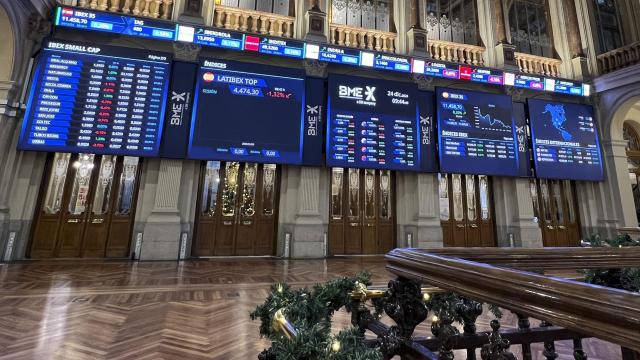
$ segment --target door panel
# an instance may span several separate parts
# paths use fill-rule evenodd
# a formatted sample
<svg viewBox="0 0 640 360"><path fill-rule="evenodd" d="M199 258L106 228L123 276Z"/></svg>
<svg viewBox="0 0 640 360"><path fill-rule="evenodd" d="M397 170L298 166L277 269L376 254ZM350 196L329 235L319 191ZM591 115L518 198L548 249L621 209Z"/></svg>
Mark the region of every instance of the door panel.
<svg viewBox="0 0 640 360"><path fill-rule="evenodd" d="M138 191L140 172L140 159L136 157L124 157L122 163L116 165L116 176L117 182L114 186L114 194L118 195L113 197L113 209L110 213L110 224L106 252L106 257L128 257L135 217L135 209L137 202Z"/></svg>
<svg viewBox="0 0 640 360"><path fill-rule="evenodd" d="M533 200L534 212L540 226L543 238L544 247L556 247L579 246L580 240L580 229L577 212L578 207L576 202L574 186L573 182L566 180L541 180L532 179L530 182L530 192Z"/></svg>
<svg viewBox="0 0 640 360"><path fill-rule="evenodd" d="M46 187L35 217L30 254L32 258L67 257L127 257L133 222L133 210L118 219L115 215L114 199L119 187L114 180L123 175L123 158L109 155L99 156L91 154L80 154L74 155L57 153L52 155L46 169ZM135 202L137 187L138 165L130 176L134 185L127 190L131 196L128 201L130 205ZM116 251L110 251L111 239L117 239ZM124 164L133 161L137 164L138 158L124 157ZM125 219L125 227L121 224Z"/></svg>
<svg viewBox="0 0 640 360"><path fill-rule="evenodd" d="M443 246L460 247L491 247L496 246L493 215L492 197L489 177L483 175L439 174L440 219L443 232Z"/></svg>
<svg viewBox="0 0 640 360"><path fill-rule="evenodd" d="M390 251L395 245L395 227L394 188L392 172L385 170L332 168L331 173L331 186L329 236L329 255L381 254Z"/></svg>
<svg viewBox="0 0 640 360"><path fill-rule="evenodd" d="M197 223L195 234L195 242L192 252L193 256L231 256L274 255L275 247L278 194L279 190L278 169L275 164L264 164L229 162L223 163L210 161L203 164L198 202Z"/></svg>

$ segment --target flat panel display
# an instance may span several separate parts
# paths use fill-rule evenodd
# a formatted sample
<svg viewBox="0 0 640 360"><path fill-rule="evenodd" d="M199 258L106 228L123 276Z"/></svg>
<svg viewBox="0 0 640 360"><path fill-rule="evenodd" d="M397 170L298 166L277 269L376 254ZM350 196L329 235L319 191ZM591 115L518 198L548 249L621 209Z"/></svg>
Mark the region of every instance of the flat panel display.
<svg viewBox="0 0 640 360"><path fill-rule="evenodd" d="M299 69L291 69L214 59L201 59L198 74L193 116L191 123L188 157L196 159L263 162L270 163L301 164L302 160L302 151L304 131L305 79L303 71Z"/></svg>
<svg viewBox="0 0 640 360"><path fill-rule="evenodd" d="M600 181L604 179L600 146L593 108L588 105L574 104L530 99L528 103L536 172L536 177L543 178Z"/></svg>
<svg viewBox="0 0 640 360"><path fill-rule="evenodd" d="M137 18L120 14L104 12L100 12L84 9L65 7L58 7L56 15L55 24L59 26L70 27L76 29L85 29L116 34L134 36L162 40L174 41L176 38L176 32L177 26L175 23L148 18Z"/></svg>
<svg viewBox="0 0 640 360"><path fill-rule="evenodd" d="M510 96L446 88L437 88L437 101L440 167L441 172L450 173L478 174L502 176L519 176L518 144L513 119L512 101Z"/></svg>
<svg viewBox="0 0 640 360"><path fill-rule="evenodd" d="M160 157L182 159L187 158L187 151L193 99L198 64L194 63L178 61L174 61L172 67L171 81L165 121L164 131L161 142Z"/></svg>
<svg viewBox="0 0 640 360"><path fill-rule="evenodd" d="M328 166L372 168L396 170L420 170L420 147L419 118L417 108L417 89L413 84L338 75L332 75L329 80L329 95L327 141L327 162Z"/></svg>
<svg viewBox="0 0 640 360"><path fill-rule="evenodd" d="M36 65L18 148L22 150L31 150L143 156L157 156L162 132L170 69L170 54L150 52L133 49L50 40L45 43Z"/></svg>

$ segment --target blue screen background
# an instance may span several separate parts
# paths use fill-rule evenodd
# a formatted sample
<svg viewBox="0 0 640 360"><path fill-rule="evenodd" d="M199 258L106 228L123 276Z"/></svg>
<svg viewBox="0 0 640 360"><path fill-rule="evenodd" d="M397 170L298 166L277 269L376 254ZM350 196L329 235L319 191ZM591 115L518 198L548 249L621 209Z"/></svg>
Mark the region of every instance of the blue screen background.
<svg viewBox="0 0 640 360"><path fill-rule="evenodd" d="M596 123L593 108L588 105L566 103L529 99L528 103L536 172L536 176L540 178L600 181L604 179L601 151Z"/></svg>

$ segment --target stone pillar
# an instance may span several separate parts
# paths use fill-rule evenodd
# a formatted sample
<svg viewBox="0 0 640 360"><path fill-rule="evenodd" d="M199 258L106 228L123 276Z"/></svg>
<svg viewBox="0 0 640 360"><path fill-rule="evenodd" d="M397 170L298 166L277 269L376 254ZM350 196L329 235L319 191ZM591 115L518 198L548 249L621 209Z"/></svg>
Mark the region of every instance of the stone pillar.
<svg viewBox="0 0 640 360"><path fill-rule="evenodd" d="M496 43L495 49L496 53L496 67L506 69L504 70L518 71L518 67L516 63L514 54L516 50L516 47L508 42L505 21L505 10L503 4L503 0L493 0L491 6L493 11L492 18L494 22L494 35Z"/></svg>
<svg viewBox="0 0 640 360"><path fill-rule="evenodd" d="M533 205L530 192L528 179L499 177L494 177L492 189L493 191L497 246L502 247L507 247L511 246L511 237L513 240L513 246L517 247L534 248L543 246L542 235L539 225L535 220Z"/></svg>
<svg viewBox="0 0 640 360"><path fill-rule="evenodd" d="M185 23L189 23L199 25L204 25L205 23L202 12L203 10L203 0L184 0L184 7L182 13L178 16L178 21Z"/></svg>
<svg viewBox="0 0 640 360"><path fill-rule="evenodd" d="M609 229L616 225L619 227L638 227L633 194L629 177L628 166L628 162L626 152L626 141L622 140L613 140L609 141L602 141L605 159L605 180L608 190L601 199L606 210L603 212L604 218L600 220L605 231L610 233L616 229ZM617 224L613 223L610 218L617 219Z"/></svg>
<svg viewBox="0 0 640 360"><path fill-rule="evenodd" d="M154 197L153 208L144 226L142 247L140 257L141 260L176 260L178 257L180 236L182 224L178 202L179 198L183 164L181 160L160 159L160 163Z"/></svg>
<svg viewBox="0 0 640 360"><path fill-rule="evenodd" d="M527 248L538 248L543 246L542 235L538 222L534 221L535 216L533 206L533 202L530 191L530 183L528 179L523 179L519 178L515 180L515 200L517 204L517 213L513 215L512 222L514 230L514 235L515 245Z"/></svg>
<svg viewBox="0 0 640 360"><path fill-rule="evenodd" d="M318 42L327 42L329 29L328 28L327 14L320 7L318 1L314 1L310 8L305 12L305 35L303 39Z"/></svg>
<svg viewBox="0 0 640 360"><path fill-rule="evenodd" d="M427 35L427 31L421 26L421 21L420 17L422 13L420 10L420 0L412 0L408 9L409 21L408 25L406 51L410 55L428 58L429 56ZM403 33L399 27L398 28L398 34ZM405 10L403 14L407 13Z"/></svg>
<svg viewBox="0 0 640 360"><path fill-rule="evenodd" d="M417 216L417 235L414 239L414 247L424 248L435 247L443 247L443 237L439 214L439 185L437 175L431 174L419 173L417 176L417 203L418 207Z"/></svg>
<svg viewBox="0 0 640 360"><path fill-rule="evenodd" d="M571 65L573 72L575 78L579 80L585 80L589 78L590 74L589 72L587 59L583 51L583 49L576 7L575 0L563 0L563 5L566 18L566 22L567 36L569 44L569 50L571 58Z"/></svg>
<svg viewBox="0 0 640 360"><path fill-rule="evenodd" d="M321 194L324 194L321 187L321 169L316 167L301 167L300 172L298 188L298 193L296 205L296 214L293 226L293 240L291 256L296 258L325 257L325 248L324 237L326 229L323 219L324 217L321 211Z"/></svg>

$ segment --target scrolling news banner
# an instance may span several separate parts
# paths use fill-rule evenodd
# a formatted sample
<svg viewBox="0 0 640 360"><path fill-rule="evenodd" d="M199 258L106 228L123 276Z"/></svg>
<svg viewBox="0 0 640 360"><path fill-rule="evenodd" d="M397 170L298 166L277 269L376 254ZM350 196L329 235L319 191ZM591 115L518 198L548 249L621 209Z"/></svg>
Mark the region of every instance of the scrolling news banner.
<svg viewBox="0 0 640 360"><path fill-rule="evenodd" d="M329 81L328 125L326 142L327 166L371 168L395 170L436 171L435 156L435 145L433 139L433 93L418 92L414 84L358 77L335 75L331 75Z"/></svg>
<svg viewBox="0 0 640 360"><path fill-rule="evenodd" d="M293 69L215 59L202 59L198 74L190 133L188 156L193 159L237 161L252 161L265 163L302 164L302 156L305 115L305 83L304 72L300 69Z"/></svg>
<svg viewBox="0 0 640 360"><path fill-rule="evenodd" d="M25 116L22 126L18 148L22 150L73 152L89 152L97 154L144 156L157 156L163 124L171 58L169 54L125 48L48 40L38 58Z"/></svg>
<svg viewBox="0 0 640 360"><path fill-rule="evenodd" d="M513 104L510 96L484 93L464 90L445 88L437 88L440 168L442 172L506 176L521 176L525 172L520 170L518 139L513 117Z"/></svg>
<svg viewBox="0 0 640 360"><path fill-rule="evenodd" d="M598 181L602 181L604 177L598 131L595 123L593 107L587 105L564 103L529 99L528 103L536 172L536 176L540 178Z"/></svg>

